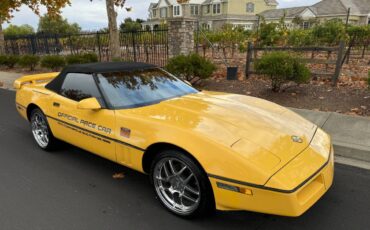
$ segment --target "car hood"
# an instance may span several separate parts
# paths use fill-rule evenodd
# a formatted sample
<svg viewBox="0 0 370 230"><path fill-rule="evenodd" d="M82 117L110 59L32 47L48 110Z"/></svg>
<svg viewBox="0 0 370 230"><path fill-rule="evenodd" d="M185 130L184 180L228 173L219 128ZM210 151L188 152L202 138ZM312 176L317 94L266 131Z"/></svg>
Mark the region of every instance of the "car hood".
<svg viewBox="0 0 370 230"><path fill-rule="evenodd" d="M164 101L158 104L135 109L137 115L144 115L153 119L164 121L166 125L172 125L189 130L211 140L230 147L236 152L241 154L243 158L249 160L258 165L263 169L272 173L280 168L305 149L309 144L316 130L316 126L298 115L285 108L264 100L252 97L232 94L209 92L201 92L169 100ZM292 135L300 138L300 142L293 142Z"/></svg>

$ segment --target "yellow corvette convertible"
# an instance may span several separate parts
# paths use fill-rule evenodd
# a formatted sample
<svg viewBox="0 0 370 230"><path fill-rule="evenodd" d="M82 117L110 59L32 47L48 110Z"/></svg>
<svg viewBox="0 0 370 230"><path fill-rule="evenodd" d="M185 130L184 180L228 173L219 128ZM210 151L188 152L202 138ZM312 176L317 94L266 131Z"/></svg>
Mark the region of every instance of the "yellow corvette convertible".
<svg viewBox="0 0 370 230"><path fill-rule="evenodd" d="M216 210L245 210L287 216L299 216L312 206L329 189L333 182L334 158L330 137L321 129L287 109L270 102L253 97L223 93L199 91L167 72L153 65L141 63L94 63L66 67L62 72L25 76L15 81L17 110L29 122L35 142L44 150L52 150L59 141L64 141L122 165L149 175L156 195L163 206L170 211L180 216L191 217L205 214Z"/></svg>

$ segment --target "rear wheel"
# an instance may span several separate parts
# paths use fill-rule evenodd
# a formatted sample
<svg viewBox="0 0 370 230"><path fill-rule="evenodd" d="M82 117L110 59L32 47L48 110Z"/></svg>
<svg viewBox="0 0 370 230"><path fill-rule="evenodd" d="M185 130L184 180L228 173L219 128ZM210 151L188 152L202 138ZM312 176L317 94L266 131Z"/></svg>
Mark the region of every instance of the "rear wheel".
<svg viewBox="0 0 370 230"><path fill-rule="evenodd" d="M151 167L151 177L154 187L155 192L161 203L166 209L177 215L185 217L192 217L199 216L211 213L214 209L214 200L212 190L207 177L196 163L189 157L180 151L176 150L167 150L157 155Z"/></svg>
<svg viewBox="0 0 370 230"><path fill-rule="evenodd" d="M41 148L48 151L53 149L57 146L57 141L52 134L47 120L46 117L40 109L36 108L37 109L32 110L30 118L31 125L31 129L34 139L40 148Z"/></svg>

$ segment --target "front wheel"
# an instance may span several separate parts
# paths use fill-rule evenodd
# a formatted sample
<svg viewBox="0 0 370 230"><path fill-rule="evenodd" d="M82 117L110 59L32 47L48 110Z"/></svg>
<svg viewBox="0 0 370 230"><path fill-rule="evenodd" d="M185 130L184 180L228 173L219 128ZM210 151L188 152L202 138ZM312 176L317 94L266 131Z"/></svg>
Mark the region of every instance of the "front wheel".
<svg viewBox="0 0 370 230"><path fill-rule="evenodd" d="M31 129L34 139L40 148L41 148L48 151L54 149L57 144L57 141L52 134L48 123L46 117L41 110L37 108L37 109L32 110L30 119L31 125Z"/></svg>
<svg viewBox="0 0 370 230"><path fill-rule="evenodd" d="M196 163L189 157L180 151L174 150L167 150L157 155L151 167L151 177L154 187L155 192L161 203L164 207L173 213L185 217L193 217L208 214L214 211L214 202L213 193L207 177Z"/></svg>

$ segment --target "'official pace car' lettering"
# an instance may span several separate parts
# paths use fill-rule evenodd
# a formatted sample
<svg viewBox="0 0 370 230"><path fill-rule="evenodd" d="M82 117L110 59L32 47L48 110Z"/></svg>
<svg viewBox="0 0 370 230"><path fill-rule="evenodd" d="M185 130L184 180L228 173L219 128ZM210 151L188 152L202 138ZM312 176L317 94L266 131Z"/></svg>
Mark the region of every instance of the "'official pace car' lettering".
<svg viewBox="0 0 370 230"><path fill-rule="evenodd" d="M88 128L95 129L101 132L103 132L107 134L111 134L112 133L112 129L101 125L97 125L96 123L86 120L80 119L74 116L60 112L58 112L58 117L67 119L67 120L84 126Z"/></svg>

